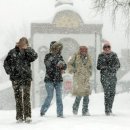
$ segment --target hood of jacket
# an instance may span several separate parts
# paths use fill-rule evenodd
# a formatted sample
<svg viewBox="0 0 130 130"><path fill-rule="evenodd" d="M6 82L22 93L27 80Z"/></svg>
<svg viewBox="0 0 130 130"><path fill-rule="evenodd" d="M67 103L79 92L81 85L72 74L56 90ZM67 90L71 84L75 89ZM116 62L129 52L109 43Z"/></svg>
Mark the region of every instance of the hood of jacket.
<svg viewBox="0 0 130 130"><path fill-rule="evenodd" d="M61 43L57 43L57 42L53 44L51 48L50 52L55 54L60 53L61 53L62 49L63 49L63 45Z"/></svg>

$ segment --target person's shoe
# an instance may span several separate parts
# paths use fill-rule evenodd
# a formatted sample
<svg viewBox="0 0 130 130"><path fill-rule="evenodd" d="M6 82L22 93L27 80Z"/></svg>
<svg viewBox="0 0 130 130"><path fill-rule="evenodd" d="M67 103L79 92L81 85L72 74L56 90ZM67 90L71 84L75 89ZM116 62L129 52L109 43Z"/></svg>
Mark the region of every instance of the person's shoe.
<svg viewBox="0 0 130 130"><path fill-rule="evenodd" d="M114 116L116 115L111 112L110 113L110 116Z"/></svg>
<svg viewBox="0 0 130 130"><path fill-rule="evenodd" d="M19 119L18 118L17 123L22 123L23 121L23 119Z"/></svg>
<svg viewBox="0 0 130 130"><path fill-rule="evenodd" d="M30 119L32 118L28 117L25 119L25 123L29 123L33 121Z"/></svg>
<svg viewBox="0 0 130 130"><path fill-rule="evenodd" d="M110 116L110 112L105 112L106 116Z"/></svg>
<svg viewBox="0 0 130 130"><path fill-rule="evenodd" d="M65 117L61 114L60 114L58 115L57 116L57 117L62 118L63 118Z"/></svg>
<svg viewBox="0 0 130 130"><path fill-rule="evenodd" d="M84 113L82 113L82 116L90 116L90 113L88 112Z"/></svg>
<svg viewBox="0 0 130 130"><path fill-rule="evenodd" d="M40 115L41 117L45 115L45 113L44 112L40 112Z"/></svg>
<svg viewBox="0 0 130 130"><path fill-rule="evenodd" d="M75 110L73 110L73 114L76 115L79 113Z"/></svg>

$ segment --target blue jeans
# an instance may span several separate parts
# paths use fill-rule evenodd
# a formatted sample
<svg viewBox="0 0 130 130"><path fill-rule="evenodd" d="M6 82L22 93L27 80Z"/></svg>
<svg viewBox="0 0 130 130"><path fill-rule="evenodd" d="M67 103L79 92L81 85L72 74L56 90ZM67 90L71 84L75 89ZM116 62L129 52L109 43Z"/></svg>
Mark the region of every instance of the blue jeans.
<svg viewBox="0 0 130 130"><path fill-rule="evenodd" d="M56 97L57 111L57 116L60 116L58 115L62 116L63 114L63 110L62 95L62 82L46 82L45 85L47 93L47 96L44 103L41 108L41 113L45 113L47 111L50 106L52 99L53 99L54 89L56 90Z"/></svg>

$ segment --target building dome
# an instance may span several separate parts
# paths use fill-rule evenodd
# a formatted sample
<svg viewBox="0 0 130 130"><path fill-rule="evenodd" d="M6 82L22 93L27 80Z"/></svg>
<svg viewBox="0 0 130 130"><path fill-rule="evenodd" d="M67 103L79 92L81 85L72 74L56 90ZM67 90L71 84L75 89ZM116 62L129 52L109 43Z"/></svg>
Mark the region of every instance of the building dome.
<svg viewBox="0 0 130 130"><path fill-rule="evenodd" d="M55 24L57 28L58 27L68 27L69 28L78 27L83 24L83 23L82 19L78 13L72 10L63 10L58 12L57 12L53 20L53 24Z"/></svg>
<svg viewBox="0 0 130 130"><path fill-rule="evenodd" d="M56 2L55 7L56 7L67 4L68 5L72 5L73 7L73 3L72 0L56 0Z"/></svg>
<svg viewBox="0 0 130 130"><path fill-rule="evenodd" d="M74 7L73 2L72 0L56 0L55 8L55 10L56 8L55 13L52 23L56 25L56 27L61 27L74 28L78 27L83 24L83 21L80 15L79 11L76 11L78 10Z"/></svg>

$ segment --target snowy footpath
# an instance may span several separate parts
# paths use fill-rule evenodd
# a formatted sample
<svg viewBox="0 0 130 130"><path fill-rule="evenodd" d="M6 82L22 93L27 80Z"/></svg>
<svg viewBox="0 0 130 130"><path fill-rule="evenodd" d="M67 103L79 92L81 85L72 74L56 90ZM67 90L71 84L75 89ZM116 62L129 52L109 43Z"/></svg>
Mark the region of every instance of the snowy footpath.
<svg viewBox="0 0 130 130"><path fill-rule="evenodd" d="M72 105L74 101L75 98L70 95L65 97L63 101L64 105L64 114L65 118L57 118L56 115L56 109L55 102L50 108L44 117L40 117L40 108L34 109L32 111L32 123L28 124L24 123L17 124L15 118L15 112L14 110L8 111L1 110L0 113L0 130L130 130L130 93L117 94L115 98L113 109L114 116L105 116L104 111L104 100L103 93L99 93L101 94L93 94L90 96L90 100L89 109L91 116L82 117L81 113L82 105L81 103L80 106L79 112L77 116L72 115Z"/></svg>

